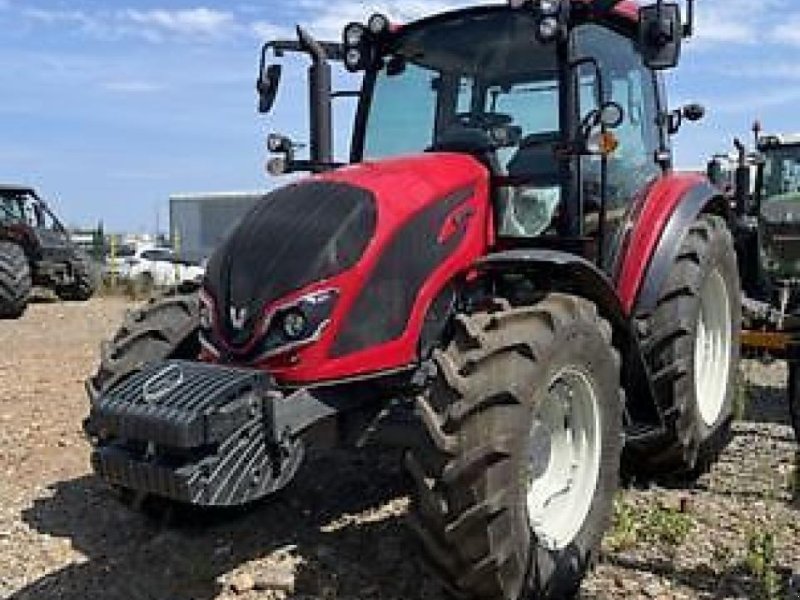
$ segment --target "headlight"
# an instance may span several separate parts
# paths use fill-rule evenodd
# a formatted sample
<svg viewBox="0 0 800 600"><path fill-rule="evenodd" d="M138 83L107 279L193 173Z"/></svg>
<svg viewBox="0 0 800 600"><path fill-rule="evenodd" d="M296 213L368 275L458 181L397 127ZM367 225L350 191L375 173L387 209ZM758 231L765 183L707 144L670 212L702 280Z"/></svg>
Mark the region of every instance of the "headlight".
<svg viewBox="0 0 800 600"><path fill-rule="evenodd" d="M541 42L548 42L554 40L558 34L560 25L558 19L552 15L544 18L539 22L538 31L538 36Z"/></svg>
<svg viewBox="0 0 800 600"><path fill-rule="evenodd" d="M285 313L281 321L281 325L284 336L290 340L296 341L302 339L308 328L308 320L304 313L298 309L294 309Z"/></svg>
<svg viewBox="0 0 800 600"><path fill-rule="evenodd" d="M359 46L364 39L365 33L365 27L359 23L351 23L345 28L344 37L345 45L350 46Z"/></svg>
<svg viewBox="0 0 800 600"><path fill-rule="evenodd" d="M311 293L283 306L278 306L265 321L262 330L263 339L260 349L260 358L267 358L316 341L321 337L328 324L336 302L339 296L338 290L331 289L322 291Z"/></svg>
<svg viewBox="0 0 800 600"><path fill-rule="evenodd" d="M557 16L559 12L560 8L560 0L540 0L539 4L539 8L540 12L543 16Z"/></svg>
<svg viewBox="0 0 800 600"><path fill-rule="evenodd" d="M359 69L361 65L362 59L362 52L359 50L354 48L347 51L345 60L347 68L354 71Z"/></svg>

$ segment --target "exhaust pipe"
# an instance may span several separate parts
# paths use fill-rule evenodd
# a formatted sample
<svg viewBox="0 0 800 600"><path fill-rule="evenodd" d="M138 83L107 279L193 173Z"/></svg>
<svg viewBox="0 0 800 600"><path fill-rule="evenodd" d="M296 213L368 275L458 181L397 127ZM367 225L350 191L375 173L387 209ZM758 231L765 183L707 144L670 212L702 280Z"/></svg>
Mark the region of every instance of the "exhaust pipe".
<svg viewBox="0 0 800 600"><path fill-rule="evenodd" d="M309 86L310 134L310 159L312 164L329 165L333 163L332 101L331 67L324 47L306 31L298 26L297 31L301 49L309 54L312 60L312 64L309 69Z"/></svg>

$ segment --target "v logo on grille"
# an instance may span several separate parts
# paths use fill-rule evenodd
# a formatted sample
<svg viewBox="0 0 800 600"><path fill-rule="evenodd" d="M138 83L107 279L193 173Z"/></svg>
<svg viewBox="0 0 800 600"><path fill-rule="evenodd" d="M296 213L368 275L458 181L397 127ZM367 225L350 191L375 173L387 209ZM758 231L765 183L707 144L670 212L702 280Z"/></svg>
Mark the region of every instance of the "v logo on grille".
<svg viewBox="0 0 800 600"><path fill-rule="evenodd" d="M242 308L230 307L230 320L231 324L235 329L240 330L244 327L248 314L247 308Z"/></svg>

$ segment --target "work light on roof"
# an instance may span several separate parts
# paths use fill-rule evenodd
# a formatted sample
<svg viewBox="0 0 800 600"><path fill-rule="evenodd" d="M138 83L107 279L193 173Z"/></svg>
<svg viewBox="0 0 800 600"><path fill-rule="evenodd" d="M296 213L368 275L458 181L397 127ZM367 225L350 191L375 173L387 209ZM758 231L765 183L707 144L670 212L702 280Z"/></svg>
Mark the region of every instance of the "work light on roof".
<svg viewBox="0 0 800 600"><path fill-rule="evenodd" d="M365 32L364 26L359 23L350 23L345 30L345 43L349 46L357 46L361 44L364 38Z"/></svg>
<svg viewBox="0 0 800 600"><path fill-rule="evenodd" d="M540 0L538 6L540 13L544 16L549 16L554 17L558 16L560 9L560 0Z"/></svg>
<svg viewBox="0 0 800 600"><path fill-rule="evenodd" d="M372 34L378 36L387 32L390 28L390 21L384 14L376 13L370 17L368 24L368 28Z"/></svg>
<svg viewBox="0 0 800 600"><path fill-rule="evenodd" d="M360 66L361 66L363 57L362 53L359 49L353 48L347 51L345 58L346 67L353 71L359 70Z"/></svg>
<svg viewBox="0 0 800 600"><path fill-rule="evenodd" d="M558 35L560 26L557 18L555 17L549 16L544 18L539 22L538 29L538 36L541 42L548 42L554 40Z"/></svg>

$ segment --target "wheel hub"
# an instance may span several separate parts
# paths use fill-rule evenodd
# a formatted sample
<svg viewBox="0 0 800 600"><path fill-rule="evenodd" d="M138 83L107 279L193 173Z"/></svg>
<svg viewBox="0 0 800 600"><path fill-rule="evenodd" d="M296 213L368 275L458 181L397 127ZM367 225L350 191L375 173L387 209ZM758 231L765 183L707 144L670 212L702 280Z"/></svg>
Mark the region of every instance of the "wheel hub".
<svg viewBox="0 0 800 600"><path fill-rule="evenodd" d="M700 416L707 427L711 427L716 424L724 408L730 372L730 361L732 337L731 308L729 294L722 275L718 270L714 270L704 282L700 291L700 309L697 322L694 355L695 395Z"/></svg>
<svg viewBox="0 0 800 600"><path fill-rule="evenodd" d="M599 477L601 445L601 432L598 400L591 381L584 372L569 366L555 376L531 426L526 505L530 526L542 545L551 550L563 548L570 544L580 530L589 512Z"/></svg>

